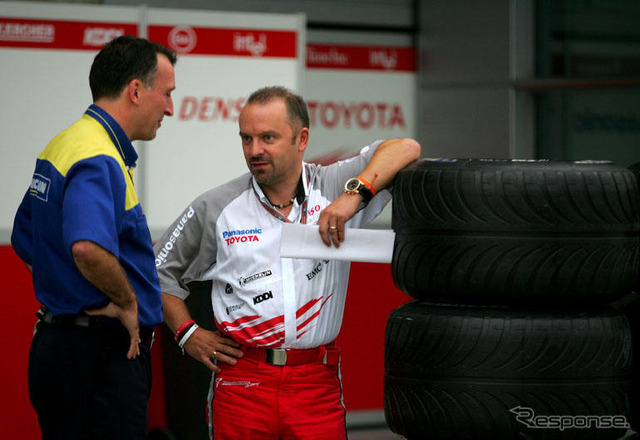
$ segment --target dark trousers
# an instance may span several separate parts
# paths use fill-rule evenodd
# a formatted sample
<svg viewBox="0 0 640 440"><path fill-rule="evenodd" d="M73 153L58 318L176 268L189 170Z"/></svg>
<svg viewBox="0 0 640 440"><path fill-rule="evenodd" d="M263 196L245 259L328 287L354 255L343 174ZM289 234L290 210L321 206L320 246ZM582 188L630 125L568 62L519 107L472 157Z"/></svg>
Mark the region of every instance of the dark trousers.
<svg viewBox="0 0 640 440"><path fill-rule="evenodd" d="M37 413L43 440L112 440L145 439L147 431L147 408L151 385L151 369L149 345L140 344L141 354L134 360L127 359L126 355L129 344L129 336L123 326L103 325L84 327L38 322L31 348L28 371L30 400Z"/></svg>

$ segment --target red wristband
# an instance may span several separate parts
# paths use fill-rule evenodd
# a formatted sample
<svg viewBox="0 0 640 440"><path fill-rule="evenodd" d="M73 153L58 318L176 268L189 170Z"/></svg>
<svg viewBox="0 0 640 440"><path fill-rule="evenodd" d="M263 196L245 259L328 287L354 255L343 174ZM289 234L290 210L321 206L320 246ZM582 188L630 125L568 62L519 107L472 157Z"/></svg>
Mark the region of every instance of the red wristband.
<svg viewBox="0 0 640 440"><path fill-rule="evenodd" d="M372 197L375 196L377 191L376 190L371 183L360 177L357 178L362 182L362 183L365 187L369 189L372 195Z"/></svg>
<svg viewBox="0 0 640 440"><path fill-rule="evenodd" d="M189 327L193 324L195 324L195 320L188 320L181 325L176 332L174 336L175 341L178 342L180 338L181 333L183 332Z"/></svg>

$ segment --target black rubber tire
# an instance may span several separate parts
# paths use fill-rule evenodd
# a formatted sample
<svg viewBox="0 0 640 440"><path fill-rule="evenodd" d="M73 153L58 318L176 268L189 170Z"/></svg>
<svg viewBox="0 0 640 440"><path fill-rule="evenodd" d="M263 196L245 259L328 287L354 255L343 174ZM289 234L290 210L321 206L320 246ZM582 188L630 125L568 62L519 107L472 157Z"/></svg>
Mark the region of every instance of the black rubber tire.
<svg viewBox="0 0 640 440"><path fill-rule="evenodd" d="M628 167L629 170L635 175L637 180L640 181L640 162L636 162Z"/></svg>
<svg viewBox="0 0 640 440"><path fill-rule="evenodd" d="M397 287L417 299L442 301L463 300L472 303L535 303L545 298L561 301L575 300L599 302L610 302L628 294L636 284L640 270L640 211L638 184L632 171L611 163L487 160L466 159L446 162L421 160L399 172L394 183L392 225L396 235L392 264L392 273Z"/></svg>
<svg viewBox="0 0 640 440"><path fill-rule="evenodd" d="M615 308L625 315L630 324L632 335L632 388L629 405L630 411L629 421L633 430L640 433L640 337L640 295L634 292L621 301L612 304Z"/></svg>
<svg viewBox="0 0 640 440"><path fill-rule="evenodd" d="M633 173L636 178L636 180L640 187L640 162L636 162L629 166L628 169ZM634 289L636 292L640 292L640 270L639 270L637 283L636 284L636 288Z"/></svg>
<svg viewBox="0 0 640 440"><path fill-rule="evenodd" d="M384 406L386 419L391 430L410 439L520 439L524 438L557 439L619 439L627 429L541 429L531 428L516 420L515 408L529 408L538 416L621 416L625 424L631 383L631 334L628 321L623 314L613 311L554 312L517 310L512 308L447 306L416 301L405 304L391 313L386 329Z"/></svg>

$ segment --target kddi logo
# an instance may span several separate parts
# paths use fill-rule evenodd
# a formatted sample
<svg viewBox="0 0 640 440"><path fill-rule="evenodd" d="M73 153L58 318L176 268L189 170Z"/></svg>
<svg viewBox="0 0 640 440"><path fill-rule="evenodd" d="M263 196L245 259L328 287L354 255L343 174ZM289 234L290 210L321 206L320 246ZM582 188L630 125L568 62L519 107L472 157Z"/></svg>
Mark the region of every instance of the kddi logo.
<svg viewBox="0 0 640 440"><path fill-rule="evenodd" d="M262 302L273 298L273 295L271 290L260 295L255 296L253 299L254 305L258 304Z"/></svg>

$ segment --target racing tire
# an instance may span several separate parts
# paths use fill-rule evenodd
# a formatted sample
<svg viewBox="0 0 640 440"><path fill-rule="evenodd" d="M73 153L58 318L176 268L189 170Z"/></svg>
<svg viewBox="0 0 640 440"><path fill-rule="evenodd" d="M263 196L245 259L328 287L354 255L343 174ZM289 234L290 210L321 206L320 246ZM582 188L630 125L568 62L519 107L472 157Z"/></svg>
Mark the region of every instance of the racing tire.
<svg viewBox="0 0 640 440"><path fill-rule="evenodd" d="M640 162L636 162L629 166L628 168L634 175L640 187ZM638 278L635 290L636 292L640 292L640 272L639 270Z"/></svg>
<svg viewBox="0 0 640 440"><path fill-rule="evenodd" d="M631 335L629 323L624 315L613 310L599 311L541 311L499 307L463 307L412 301L391 312L386 331L384 397L385 418L391 430L410 439L585 439L619 439L628 429L627 409L631 380Z"/></svg>
<svg viewBox="0 0 640 440"><path fill-rule="evenodd" d="M541 298L564 302L577 300L607 303L628 294L636 284L640 270L640 209L638 183L632 171L608 162L566 162L464 159L444 161L421 160L398 172L393 189L392 227L396 234L392 263L393 280L398 288L417 299L438 301L461 300L471 303L537 303Z"/></svg>
<svg viewBox="0 0 640 440"><path fill-rule="evenodd" d="M636 162L629 166L628 168L636 177L636 179L640 181L640 162Z"/></svg>

